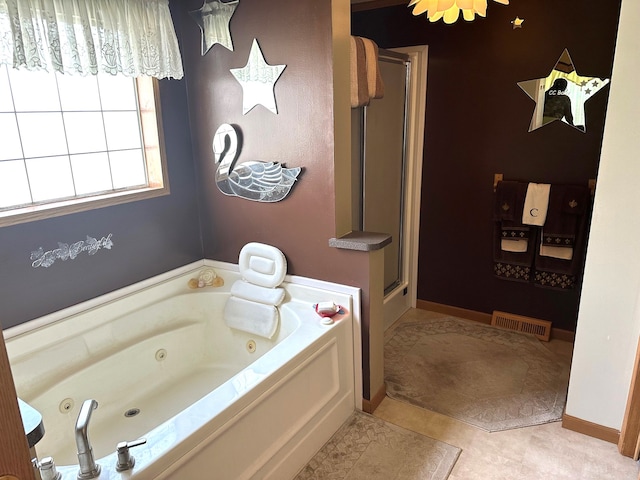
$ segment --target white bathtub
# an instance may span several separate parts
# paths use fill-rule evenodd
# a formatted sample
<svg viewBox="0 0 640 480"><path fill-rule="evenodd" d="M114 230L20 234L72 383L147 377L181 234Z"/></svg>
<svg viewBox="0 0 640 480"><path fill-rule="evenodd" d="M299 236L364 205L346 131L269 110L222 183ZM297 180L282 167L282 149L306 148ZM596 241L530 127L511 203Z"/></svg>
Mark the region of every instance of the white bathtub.
<svg viewBox="0 0 640 480"><path fill-rule="evenodd" d="M52 456L64 479L74 479L78 471L74 430L78 413L84 399L95 399L99 405L92 415L88 430L96 461L101 467L100 479L198 479L291 478L330 437L355 408L361 407L359 296L358 289L288 275L283 285L287 293L280 308L281 324L272 341L228 328L220 315L232 284L239 276L236 265L205 260L4 332L18 396L42 413L46 435L35 447L39 458ZM130 449L136 460L133 470L116 473L116 444L144 437L146 444ZM332 326L323 325L311 305L330 300L348 310ZM212 268L225 282L224 287L192 289L186 284L204 268ZM255 353L248 352L247 343L253 339L256 345Z"/></svg>

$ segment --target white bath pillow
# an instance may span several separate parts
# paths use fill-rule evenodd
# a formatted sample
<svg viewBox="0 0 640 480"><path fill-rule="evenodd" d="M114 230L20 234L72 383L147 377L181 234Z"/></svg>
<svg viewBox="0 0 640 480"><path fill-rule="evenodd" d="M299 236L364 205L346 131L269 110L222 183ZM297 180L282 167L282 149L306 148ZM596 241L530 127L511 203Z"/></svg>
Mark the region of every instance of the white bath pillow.
<svg viewBox="0 0 640 480"><path fill-rule="evenodd" d="M239 267L242 277L247 281L256 285L269 288L274 288L278 286L283 282L287 272L287 263L284 254L278 249L272 246L256 242L252 242L245 245L240 252L239 257Z"/></svg>
<svg viewBox="0 0 640 480"><path fill-rule="evenodd" d="M246 300L257 302L269 305L279 306L285 298L285 290L282 288L268 288L249 283L244 280L238 280L231 286L231 295L233 296L242 298Z"/></svg>
<svg viewBox="0 0 640 480"><path fill-rule="evenodd" d="M271 339L276 332L279 322L279 314L277 308L273 306L249 301L235 297L230 297L227 301L224 310L223 315L225 322L228 327L232 328Z"/></svg>

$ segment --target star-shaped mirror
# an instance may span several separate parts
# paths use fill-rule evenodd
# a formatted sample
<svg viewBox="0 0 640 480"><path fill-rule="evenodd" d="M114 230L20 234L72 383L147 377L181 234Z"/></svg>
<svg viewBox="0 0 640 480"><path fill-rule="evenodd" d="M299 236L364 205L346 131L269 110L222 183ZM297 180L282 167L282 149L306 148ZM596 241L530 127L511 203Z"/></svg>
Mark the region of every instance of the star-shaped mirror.
<svg viewBox="0 0 640 480"><path fill-rule="evenodd" d="M241 85L243 89L243 114L245 114L258 104L262 105L274 113L278 114L275 98L274 86L279 77L287 65L268 65L265 60L261 50L256 39L254 39L246 66L242 68L234 69L229 70Z"/></svg>
<svg viewBox="0 0 640 480"><path fill-rule="evenodd" d="M558 120L581 131L586 133L585 102L609 83L611 79L603 79L595 77L588 77L578 75L567 49L565 49L550 74L546 77L526 81L518 82L518 86L535 101L536 105L529 128L530 132L554 121Z"/></svg>
<svg viewBox="0 0 640 480"><path fill-rule="evenodd" d="M205 0L203 6L198 10L189 12L201 29L202 37L201 55L204 56L217 42L229 50L233 51L233 45L229 27L230 21L238 5L239 0L230 0L226 1L218 0Z"/></svg>

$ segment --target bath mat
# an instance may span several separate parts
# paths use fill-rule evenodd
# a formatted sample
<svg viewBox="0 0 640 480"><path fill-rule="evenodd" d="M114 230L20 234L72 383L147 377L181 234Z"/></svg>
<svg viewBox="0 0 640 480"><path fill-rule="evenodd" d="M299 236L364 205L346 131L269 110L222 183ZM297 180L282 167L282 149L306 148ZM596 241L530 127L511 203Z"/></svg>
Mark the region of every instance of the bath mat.
<svg viewBox="0 0 640 480"><path fill-rule="evenodd" d="M298 474L294 480L336 480L340 479L353 480L365 479L370 480L445 480L449 475L461 451L456 447L399 427L357 410Z"/></svg>
<svg viewBox="0 0 640 480"><path fill-rule="evenodd" d="M402 323L391 332L385 343L385 383L389 397L455 418L490 432L511 429L557 421L561 419L566 399L570 366L568 362L546 349L536 337L452 317L444 317L439 319Z"/></svg>

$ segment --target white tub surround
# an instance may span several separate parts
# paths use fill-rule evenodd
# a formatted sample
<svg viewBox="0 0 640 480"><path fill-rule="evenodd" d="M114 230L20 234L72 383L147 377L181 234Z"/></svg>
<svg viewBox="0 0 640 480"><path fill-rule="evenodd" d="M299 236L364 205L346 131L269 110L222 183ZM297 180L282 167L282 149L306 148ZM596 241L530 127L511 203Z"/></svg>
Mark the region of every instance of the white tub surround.
<svg viewBox="0 0 640 480"><path fill-rule="evenodd" d="M202 261L5 331L6 342L18 395L44 415L45 438L35 446L39 458L52 455L64 479L75 479L78 471L73 429L83 400L95 399L98 403L87 429L97 463L101 466L100 479L271 478L280 480L293 477L359 405L361 389L359 319L360 304L359 289L288 275L283 283L284 299L278 308L280 322L271 340L225 326L222 313L233 284L241 278L237 265L208 261ZM115 470L117 443L145 438L147 443L130 449L136 463L133 469L120 473ZM345 307L345 313L336 315L333 325L324 325L312 305L330 301ZM218 288L190 288L189 283L206 266L225 282Z"/></svg>

